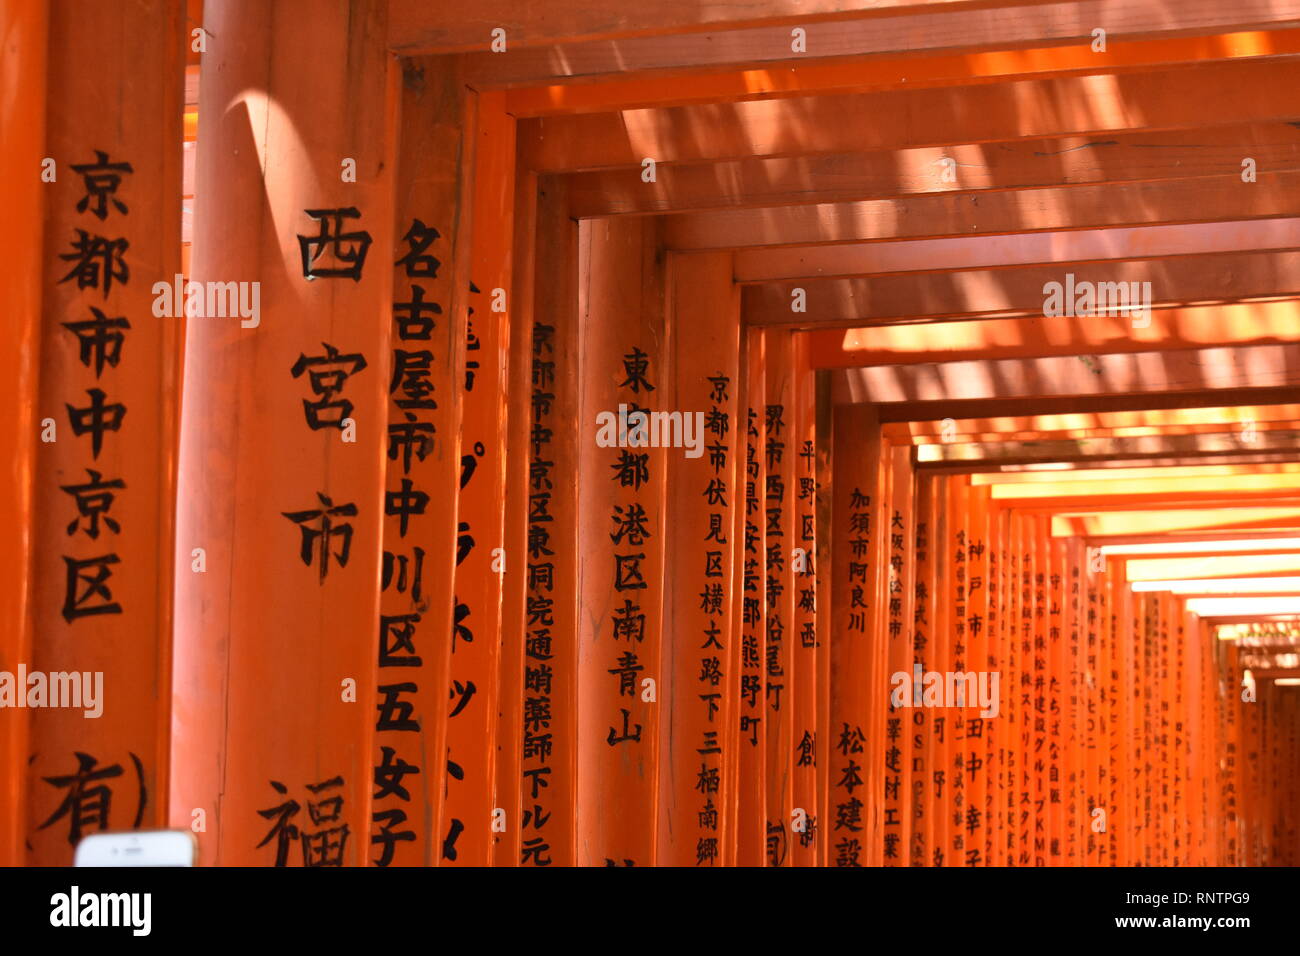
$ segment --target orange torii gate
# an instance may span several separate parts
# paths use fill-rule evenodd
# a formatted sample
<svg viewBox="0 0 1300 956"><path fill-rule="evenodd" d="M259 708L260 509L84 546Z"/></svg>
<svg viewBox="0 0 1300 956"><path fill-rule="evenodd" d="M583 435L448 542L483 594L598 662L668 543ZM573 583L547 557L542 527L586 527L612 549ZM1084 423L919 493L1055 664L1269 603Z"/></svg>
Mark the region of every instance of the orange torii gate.
<svg viewBox="0 0 1300 956"><path fill-rule="evenodd" d="M959 247L895 221L890 251L839 245L877 237L869 204L894 195L963 222L920 172L944 137L1004 143L1013 155L980 192L1044 188L1036 147L1113 134L1125 157L1108 171L1071 159L1054 173L1080 188L1152 176L1152 206L1177 221L1192 201L1178 171L1143 167L1132 157L1153 108L1172 115L1166 146L1184 145L1197 111L1164 95L1157 66L1202 54L1183 37L1144 38L1089 63L1121 80L1131 108L1108 117L1017 116L1007 104L1089 92L1072 52L1055 62L994 52L976 64L930 48L914 51L915 87L900 91L891 66L838 54L787 76L752 66L785 25L743 24L733 62L674 43L651 11L627 16L629 60L611 59L567 3L573 58L547 58L538 37L503 59L415 3L362 0L333 7L213 0L203 6L194 247L181 277L181 143L187 23L178 2L91 11L56 0L6 12L20 71L45 99L0 117L16 163L54 159L59 177L14 199L30 214L10 252L29 277L5 293L21 338L5 378L18 422L4 508L26 538L6 559L1 671L103 673L103 721L60 710L4 711L3 862L65 863L82 829L175 825L197 833L204 863L242 865L1041 865L1294 864L1298 702L1275 678L1295 669L1220 632L1175 583L1300 570L1291 554L1215 555L1224 571L1204 574L1182 557L1102 554L1117 515L1147 515L1154 533L1197 529L1186 511L1234 511L1241 493L1269 513L1222 520L1238 536L1300 517L1300 473L1285 459L1202 464L1243 423L1285 446L1299 396L1175 376L1214 348L1242 355L1294 330L1287 302L1214 314L1171 305L1140 338L1183 352L1169 380L1202 404L1175 409L1130 368L1115 401L1071 364L1082 342L1121 371L1124 329L1107 320L1064 345L1020 322L1049 268L1090 256L1087 240L1068 240L1030 269L1034 240ZM1157 240L1190 286L1218 281L1206 262L1244 234L1261 244L1242 259L1243 292L1264 294L1289 255L1287 225L1123 236L1126 251ZM158 313L153 283L257 283L259 314ZM1237 36L1189 87L1286 79L1264 53L1296 52ZM77 826L61 792L91 778L112 781L114 809ZM1051 11L1024 10L1015 43L1063 43ZM1288 93L1267 92L1238 121L1263 127L1293 113ZM977 11L954 12L951 26L995 51L1008 44ZM987 111L938 131L949 82ZM790 156L796 97L820 132L808 155ZM1078 220L1040 222L1044 230L1113 224L1080 193ZM1268 153L1272 189L1293 184L1289 142ZM1020 196L990 199L989 221L1014 222ZM721 103L738 123L687 137ZM115 83L96 87L76 64L93 56ZM968 280L931 299L927 272ZM910 317L935 318L912 329L851 328ZM817 161L848 155L839 187ZM93 242L108 256L99 272L81 262ZM913 11L888 36L917 36ZM1262 188L1258 218L1282 215Z"/></svg>

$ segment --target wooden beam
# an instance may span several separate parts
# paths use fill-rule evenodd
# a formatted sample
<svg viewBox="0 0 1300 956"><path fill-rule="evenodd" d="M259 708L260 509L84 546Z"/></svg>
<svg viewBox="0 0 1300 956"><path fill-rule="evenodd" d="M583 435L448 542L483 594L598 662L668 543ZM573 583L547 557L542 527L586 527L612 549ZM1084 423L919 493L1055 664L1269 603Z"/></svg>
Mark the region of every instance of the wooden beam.
<svg viewBox="0 0 1300 956"><path fill-rule="evenodd" d="M813 22L905 12L1013 5L1004 0L997 2L965 0L743 0L739 2L674 0L641 8L631 7L619 0L528 2L513 0L487 0L472 8L440 7L417 0L391 0L388 45L405 54L486 49L492 28L501 27L518 46L531 47L563 41L611 40L625 37L667 35L745 28L771 22Z"/></svg>
<svg viewBox="0 0 1300 956"><path fill-rule="evenodd" d="M740 66L788 67L793 63L955 49L966 53L1072 43L1088 48L1096 25L1103 25L1110 41L1225 32L1248 28L1294 25L1300 18L1300 6L1287 0L1247 0L1226 8L1209 0L1185 0L1175 24L1157 1L1131 2L1119 7L1102 0L983 10L947 10L891 16L842 17L828 20L787 9L781 25L740 26L707 32L683 31L679 24L673 36L626 36L534 47L531 35L505 55L486 51L491 27L484 25L473 53L464 58L477 84L532 85L557 80L593 79L651 71L693 71ZM791 25L805 30L805 49L793 50ZM698 11L682 12L680 23L700 23ZM394 46L403 50L405 37L396 34Z"/></svg>
<svg viewBox="0 0 1300 956"><path fill-rule="evenodd" d="M1291 452L1297 450L1300 431L1257 434L1255 442L1245 443L1239 433L1221 433L1157 436L1133 438L1090 438L943 444L921 446L918 450L922 463L937 462L1064 462L1087 458L1109 459L1207 454L1240 454L1243 449Z"/></svg>
<svg viewBox="0 0 1300 956"><path fill-rule="evenodd" d="M1089 472L1103 470L1123 471L1128 468L1190 467L1231 464L1235 465L1272 464L1300 461L1300 448L1268 454L1240 455L1205 453L1186 456L1117 458L1072 457L1068 459L1047 461L1036 459L1011 462L996 461L932 463L917 466L926 473L943 474L998 475L1016 474L1028 469L1047 468L1059 468L1077 472ZM1083 534L1083 530L1077 528L1075 533Z"/></svg>
<svg viewBox="0 0 1300 956"><path fill-rule="evenodd" d="M569 82L557 77L554 83L509 88L506 108L519 119L561 114L599 112L617 108L635 108L733 101L783 95L805 95L907 88L915 89L996 82L1035 77L1133 72L1162 66L1185 65L1214 60L1274 57L1300 52L1300 30L1272 29L1194 36L1131 40L1097 51L1088 43L970 52L909 53L899 57L810 59L803 55L795 68L774 70L763 66L683 74L680 69L661 70L648 74L632 74L590 82ZM484 88L509 78L490 73L479 78ZM475 56L474 69L499 70L490 60Z"/></svg>
<svg viewBox="0 0 1300 956"><path fill-rule="evenodd" d="M853 243L744 250L735 255L735 281L746 284L821 278L868 276L877 279L885 275L942 272L1057 263L1095 262L1244 251L1284 250L1300 247L1300 218L1290 218L1050 232L881 243ZM1296 144L1296 158L1300 163L1300 139Z"/></svg>
<svg viewBox="0 0 1300 956"><path fill-rule="evenodd" d="M1144 182L1229 176L1241 187L1242 158L1254 158L1257 171L1294 171L1300 167L1300 131L1283 122L1231 126L1011 140L969 142L825 155L798 155L656 165L654 182L644 181L642 166L571 173L571 188L576 216L640 214L794 204L867 201L879 198L1083 185L1107 182Z"/></svg>
<svg viewBox="0 0 1300 956"><path fill-rule="evenodd" d="M1154 559L1124 559L1128 581L1152 581L1255 577L1262 580L1272 576L1294 576L1300 573L1300 552L1280 555L1249 555L1189 557Z"/></svg>
<svg viewBox="0 0 1300 956"><path fill-rule="evenodd" d="M1282 471L1257 468L1225 474L1193 475L1175 473L1165 477L1128 477L1122 481L1086 476L1067 474L1050 481L993 484L991 488L992 497L999 501L1035 506L1041 502L1082 499L1090 496L1098 500L1115 499L1136 500L1148 496L1160 496L1180 500L1207 495L1224 496L1238 493L1252 500L1268 497L1290 497L1300 492L1300 476L1293 468Z"/></svg>
<svg viewBox="0 0 1300 956"><path fill-rule="evenodd" d="M1098 436L1121 437L1130 435L1176 433L1178 428L1216 430L1222 425L1255 422L1257 427L1287 427L1292 422L1300 419L1300 405L1257 405L1244 406L1105 412L1081 411L1060 415L1016 415L995 419L955 419L946 425L944 420L923 421L889 424L883 432L891 441L910 441L915 444L929 444L929 439L942 438L946 441L957 441L986 432L1014 440L1031 440L1047 437L1093 437L1094 431Z"/></svg>
<svg viewBox="0 0 1300 956"><path fill-rule="evenodd" d="M1043 470L982 473L971 477L972 486L1012 486L1049 484L1063 482L1104 482L1114 484L1150 479L1169 481L1184 478L1214 478L1230 479L1235 476L1254 475L1300 475L1300 463L1280 461L1246 465L1204 464L1136 467L1128 469L1096 469L1083 471L1065 470Z"/></svg>
<svg viewBox="0 0 1300 956"><path fill-rule="evenodd" d="M1083 531L1092 545L1132 539L1134 535L1157 536L1162 540L1170 535L1203 537L1207 535L1249 533L1253 538L1273 531L1288 536L1295 535L1300 527L1300 509L1272 506L1247 506L1220 510L1192 509L1169 509L1162 512L1085 514L1081 516ZM1054 518L1053 533L1067 536L1076 533L1076 528L1063 518Z"/></svg>
<svg viewBox="0 0 1300 956"><path fill-rule="evenodd" d="M1066 186L1017 190L922 194L855 202L836 192L836 201L802 205L723 208L669 215L665 221L665 241L674 249L686 251L829 242L860 242L957 236L1017 234L1043 230L1084 229L1156 223L1208 222L1295 215L1298 206L1294 197L1300 188L1300 172L1260 172L1257 182L1244 190L1239 176ZM804 188L838 190L838 185L821 180Z"/></svg>
<svg viewBox="0 0 1300 956"><path fill-rule="evenodd" d="M1199 303L1224 303L1270 299L1289 299L1296 295L1292 277L1300 266L1300 251L1256 252L1252 251L1103 262L1064 262L1046 266L1035 265L856 278L808 279L745 286L741 297L747 322L763 326L838 327L923 318L1045 316L1048 283L1058 283L1058 299L1075 297L1063 289L1070 280L1074 289L1117 283L1150 283L1136 287L1153 307ZM1064 329L1075 323L1093 323L1096 315L1045 318L1050 325ZM1144 321L1134 318L1129 324L1139 329L1146 327ZM793 311L796 302L804 309Z"/></svg>
<svg viewBox="0 0 1300 956"><path fill-rule="evenodd" d="M517 128L521 161L530 169L551 173L639 166L647 156L658 164L711 162L768 156L825 155L1081 135L1114 134L1143 130L1153 132L1210 126L1289 121L1300 112L1300 93L1291 82L1295 68L1287 62L1247 61L1206 64L1182 70L1035 80L952 89L914 90L634 110L523 120ZM1241 88L1254 91L1250 98L1238 95Z"/></svg>
<svg viewBox="0 0 1300 956"><path fill-rule="evenodd" d="M1039 406L1036 411L1045 415L1063 407L1073 411L1081 408L1077 396L1090 396L1087 410L1219 406L1232 402L1271 403L1294 401L1293 387L1300 383L1300 345L1263 345L1235 348L1213 348L1098 356L1089 360L1060 357L924 364L889 368L848 369L836 373L837 400L866 401L885 404L967 402L1004 402L1033 396L1047 401L1071 395L1073 404ZM939 414L941 405L915 407L909 417L933 418L987 416L991 406L971 405L952 414ZM890 410L883 421L909 420ZM1005 405L1009 412L1023 411L1024 406ZM1170 394L1200 392L1197 396Z"/></svg>

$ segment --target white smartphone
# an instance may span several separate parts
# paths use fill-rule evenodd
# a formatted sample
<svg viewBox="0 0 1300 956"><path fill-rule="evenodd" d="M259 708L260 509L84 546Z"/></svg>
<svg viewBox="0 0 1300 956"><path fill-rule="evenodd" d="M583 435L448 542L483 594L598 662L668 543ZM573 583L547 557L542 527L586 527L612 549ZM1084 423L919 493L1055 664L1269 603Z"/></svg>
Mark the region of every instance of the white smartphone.
<svg viewBox="0 0 1300 956"><path fill-rule="evenodd" d="M189 830L154 830L95 833L87 836L78 843L74 856L74 867L191 867L195 865L198 843Z"/></svg>

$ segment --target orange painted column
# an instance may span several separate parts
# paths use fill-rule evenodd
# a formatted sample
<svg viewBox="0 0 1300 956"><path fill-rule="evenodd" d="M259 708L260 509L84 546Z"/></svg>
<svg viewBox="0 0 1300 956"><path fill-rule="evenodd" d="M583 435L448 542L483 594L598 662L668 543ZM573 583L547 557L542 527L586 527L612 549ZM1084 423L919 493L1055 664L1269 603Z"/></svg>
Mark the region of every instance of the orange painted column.
<svg viewBox="0 0 1300 956"><path fill-rule="evenodd" d="M1049 519L1034 515L1029 526L1033 556L1032 595L1033 619L1031 662L1032 735L1029 762L1033 783L1032 824L1032 864L1041 867L1049 864L1050 780L1050 718L1051 680L1049 638L1050 624L1049 620L1050 602L1049 582L1051 565L1047 529Z"/></svg>
<svg viewBox="0 0 1300 956"><path fill-rule="evenodd" d="M1136 727L1138 743L1137 766L1139 770L1138 817L1139 821L1138 834L1141 865L1155 865L1154 809L1152 795L1152 779L1156 756L1153 752L1154 722L1154 651L1156 624L1154 609L1156 603L1154 595L1146 592L1133 595L1136 638L1137 669L1128 678L1136 685L1136 696L1139 702L1139 719Z"/></svg>
<svg viewBox="0 0 1300 956"><path fill-rule="evenodd" d="M885 865L910 865L908 849L912 841L913 818L911 790L909 786L910 766L908 758L914 715L919 709L905 693L899 705L895 703L895 680L903 674L910 685L914 680L914 652L911 632L916 574L915 561L916 501L910 446L889 446L891 478L890 484L886 622L888 686L891 692L886 725L885 768Z"/></svg>
<svg viewBox="0 0 1300 956"><path fill-rule="evenodd" d="M831 856L831 751L833 736L831 705L832 623L832 542L831 520L833 489L831 451L833 440L829 374L817 371L812 384L816 391L816 528L817 542L816 567L817 696L817 726L818 756L817 760L818 800L816 837L817 865L828 866Z"/></svg>
<svg viewBox="0 0 1300 956"><path fill-rule="evenodd" d="M525 866L574 865L577 859L576 820L578 749L578 500L580 349L578 310L578 225L570 216L564 182L548 178L538 183L534 245L528 266L532 291L529 457L526 561L509 564L507 574L525 573L524 660L521 741L521 837L519 863Z"/></svg>
<svg viewBox="0 0 1300 956"><path fill-rule="evenodd" d="M908 538L911 526L910 468L907 456L910 449L885 442L883 456L889 472L885 503L886 529L884 577L885 597L883 641L886 658L884 674L890 694L886 702L885 732L880 759L883 764L883 863L887 866L907 865L906 847L910 841L909 795L904 783L906 723L911 703L905 688L895 687L898 674L911 681L911 653L904 625L905 618L904 599L908 575Z"/></svg>
<svg viewBox="0 0 1300 956"><path fill-rule="evenodd" d="M1158 793L1161 818L1165 821L1162 857L1165 865L1185 865L1185 816L1186 804L1183 765L1182 715L1184 711L1182 689L1184 676L1182 672L1184 637L1177 609L1181 599L1165 592L1161 597L1161 652L1158 664L1163 692L1158 731L1158 749L1162 764Z"/></svg>
<svg viewBox="0 0 1300 956"><path fill-rule="evenodd" d="M665 487L676 456L693 418L659 419L680 410L671 387L679 372L667 351L662 256L653 220L609 219L584 223L580 229L579 290L581 393L578 421L578 562L580 587L578 625L578 864L583 865L653 865L655 861L659 701L661 635L664 631L665 553L678 553L675 544L665 544ZM674 505L674 518L695 526L706 519L706 505L697 492ZM677 562L675 571L689 571L691 585L696 585L700 567ZM686 598L674 575L671 605Z"/></svg>
<svg viewBox="0 0 1300 956"><path fill-rule="evenodd" d="M1104 646L1103 658L1100 677L1102 702L1106 716L1104 745L1105 756L1101 806L1104 812L1099 822L1104 827L1101 847L1104 865L1119 865L1123 817L1118 808L1123 794L1123 769L1126 764L1123 731L1124 709L1126 698L1120 687L1122 660L1119 644L1119 611L1115 587L1122 565L1117 561L1100 558L1102 569L1099 590L1099 638Z"/></svg>
<svg viewBox="0 0 1300 956"><path fill-rule="evenodd" d="M505 513L508 407L527 409L525 398L514 404L501 400L508 392L508 358L514 345L510 335L510 299L514 180L514 119L504 112L504 93L490 93L479 96L475 131L473 225L471 231L471 282L465 334L456 557L453 618L459 627L452 643L448 693L447 752L458 773L448 775L441 854L443 865L487 865L490 861L495 825L508 824L509 818L494 820L504 574L511 555L506 543Z"/></svg>
<svg viewBox="0 0 1300 956"><path fill-rule="evenodd" d="M930 639L926 647L925 671L941 673L949 669L953 636L953 617L951 595L953 575L951 557L953 550L951 546L953 521L948 492L951 480L941 475L929 479L934 517L930 526L930 558L933 582L930 592L932 623ZM927 808L929 844L927 865L937 867L951 864L952 816L950 802L953 751L951 741L952 713L945 709L927 709L929 749L928 770L924 801Z"/></svg>
<svg viewBox="0 0 1300 956"><path fill-rule="evenodd" d="M766 859L766 707L763 687L766 664L765 608L767 601L765 562L765 516L766 458L764 451L766 335L761 329L751 328L741 334L746 357L742 384L743 414L736 427L744 427L743 530L741 557L741 643L739 673L737 782L734 801L736 821L735 826L736 862L743 866L764 866Z"/></svg>
<svg viewBox="0 0 1300 956"><path fill-rule="evenodd" d="M1236 725L1241 690L1241 679L1235 665L1237 649L1230 645L1216 649L1216 669L1221 681L1217 710L1220 741L1220 772L1216 797L1220 811L1216 824L1220 848L1220 865L1238 865L1237 815L1238 803L1235 782L1237 758Z"/></svg>
<svg viewBox="0 0 1300 956"><path fill-rule="evenodd" d="M439 655L438 629L428 617L431 641L379 643L381 559L390 404L409 381L413 415L423 420L426 385L451 380L445 347L427 364L414 357L390 398L394 261L394 207L395 127L399 78L383 45L386 7L378 3L324 9L308 3L263 4L228 0L204 8L209 44L202 63L203 96L214 106L202 112L192 281L260 283L260 321L231 318L191 319L187 337L179 472L176 595L177 623L171 823L185 826L202 809L208 828L199 834L202 862L226 865L362 865L375 856L370 842L376 725L422 741L419 775L407 770L413 751L395 752L388 781L440 795L442 751L417 719L436 719L408 695L414 666L401 667L390 696L375 704L380 656ZM454 183L433 177L424 196L402 208L453 232ZM451 534L442 542L427 541L426 581L447 580L454 558ZM445 715L447 684L420 673L418 687ZM428 862L429 830L397 846ZM454 291L436 328L441 337L458 311ZM454 390L436 392L443 416L455 408ZM445 277L457 273L454 255L438 249ZM454 104L446 114L423 116L454 126L461 116ZM437 96L443 77L425 76L427 96ZM454 437L457 419L447 418L437 433ZM412 818L432 825L429 802ZM451 507L422 485L435 507ZM355 160L355 183L344 175Z"/></svg>
<svg viewBox="0 0 1300 956"><path fill-rule="evenodd" d="M791 551L796 523L794 504L796 448L790 443L795 377L793 335L785 329L766 332L765 381L766 404L761 425L765 474L762 496L765 539L765 576L766 582L764 675L766 759L766 849L768 866L790 865L790 826L793 809L794 728L795 714L795 658L792 653L798 637L794 630L796 588L792 567Z"/></svg>
<svg viewBox="0 0 1300 956"><path fill-rule="evenodd" d="M1082 547L1082 631L1081 684L1082 738L1085 751L1083 764L1084 836L1085 866L1105 865L1105 833L1101 830L1105 808L1105 783L1108 754L1108 715L1106 711L1105 671L1106 661L1101 602L1103 561L1099 550L1088 544Z"/></svg>
<svg viewBox="0 0 1300 956"><path fill-rule="evenodd" d="M1234 643L1228 650L1229 694L1225 701L1227 749L1229 754L1227 767L1229 791L1224 803L1231 811L1229 818L1229 842L1232 865L1247 866L1251 865L1249 831L1253 811L1252 798L1248 785L1250 770L1248 763L1249 737L1254 704L1247 698L1258 693L1246 676L1247 669L1241 662L1240 647Z"/></svg>
<svg viewBox="0 0 1300 956"><path fill-rule="evenodd" d="M1036 564L1034 550L1034 526L1032 517L1017 516L1017 549L1020 556L1019 578L1017 585L1019 619L1018 626L1019 654L1020 750L1020 791L1017 821L1020 865L1027 866L1035 865L1036 798L1034 762L1036 758L1035 742L1035 649L1034 614L1036 606L1034 591L1034 575Z"/></svg>
<svg viewBox="0 0 1300 956"><path fill-rule="evenodd" d="M1187 831L1185 857L1189 865L1206 866L1206 848L1204 818L1205 806L1205 786L1211 769L1203 759L1203 742L1207 732L1203 721L1206 704L1207 688L1202 665L1204 657L1202 650L1204 634L1193 614L1187 611L1184 603L1180 609L1179 626L1187 643L1183 653L1182 682L1182 694L1187 706L1181 729L1185 751L1185 788Z"/></svg>
<svg viewBox="0 0 1300 956"><path fill-rule="evenodd" d="M959 565L954 559L958 553L956 536L963 523L962 516L953 508L953 490L958 479L940 475L936 480L936 507L939 515L935 528L935 638L928 670L941 674L954 670L954 651L961 643L956 633L959 621L954 598L959 568L964 583L965 574L964 561ZM955 741L960 721L957 710L946 707L942 697L930 714L932 743L934 748L931 799L935 821L931 866L960 866L960 853L954 852L953 843L964 830L953 802L957 792L959 748Z"/></svg>
<svg viewBox="0 0 1300 956"><path fill-rule="evenodd" d="M529 516L535 494L548 494L555 486L548 473L551 466L534 467L534 425L539 416L551 414L546 398L536 404L533 392L554 398L554 361L546 337L536 342L533 324L538 181L535 174L520 173L515 179L513 201L514 232L507 309L509 340L506 413L504 520L500 665L497 691L492 832L492 866L517 867L522 860L522 750L528 598L533 596L526 565L545 560L550 549L545 540L554 529L545 522L532 523ZM533 657L526 667L535 671L550 661Z"/></svg>
<svg viewBox="0 0 1300 956"><path fill-rule="evenodd" d="M1006 617L1004 630L1005 666L1002 683L1006 709L1001 736L1004 742L1004 775L1006 783L1006 861L1009 866L1022 865L1021 854L1024 848L1022 838L1024 751L1022 725L1024 712L1021 682L1023 655L1021 648L1021 519L1009 507L1006 512Z"/></svg>
<svg viewBox="0 0 1300 956"><path fill-rule="evenodd" d="M1064 715L1067 675L1065 669L1065 652L1067 620L1065 613L1065 549L1063 539L1050 537L1050 517L1045 522L1044 533L1048 562L1047 591L1048 603L1046 652L1048 663L1047 710L1047 805L1045 813L1048 824L1047 865L1058 866L1066 864L1065 804L1070 795L1065 782L1068 758Z"/></svg>
<svg viewBox="0 0 1300 956"><path fill-rule="evenodd" d="M890 504L894 483L894 474L890 442L882 436L880 452L876 462L877 479L873 525L878 529L875 560L878 571L872 582L873 606L872 677L868 685L870 697L869 710L871 722L867 737L878 742L875 751L876 756L866 766L868 792L874 796L875 818L874 830L868 844L872 866L882 866L885 861L886 838L884 797L885 791L886 761L890 744L887 725L891 692L889 661L889 633L890 557L892 514Z"/></svg>
<svg viewBox="0 0 1300 956"><path fill-rule="evenodd" d="M43 206L49 185L40 180L41 161L46 155L48 3L36 2L0 6L0 85L24 94L0 98L0 138L6 145L0 152L0 205L9 212L10 226L0 233L0 245L8 268L0 283L0 304L8 317L9 345L0 355L0 387L7 412L0 424L0 446L9 449L0 467L0 519L11 531L8 545L0 553L0 669L15 674L20 663L30 662L32 634L31 579L33 535L30 526L34 489L36 444L39 429L37 373L40 343L43 270ZM6 708L0 715L0 866L16 866L25 861L27 736L30 711Z"/></svg>
<svg viewBox="0 0 1300 956"><path fill-rule="evenodd" d="M1249 695L1238 693L1238 699L1236 789L1239 808L1239 860L1241 865L1248 866L1258 865L1258 850L1256 833L1262 800L1259 788L1259 758L1258 748L1260 735L1261 687L1267 679L1261 679L1252 673L1252 689ZM1236 665L1242 675L1239 685L1244 681L1245 670L1249 670L1241 660L1242 656L1239 651Z"/></svg>
<svg viewBox="0 0 1300 956"><path fill-rule="evenodd" d="M405 64L400 109L394 242L391 347L386 354L387 420L387 454L383 498L381 590L377 632L378 642L371 862L377 865L437 865L454 855L466 822L464 809L444 814L449 793L462 799L465 776L486 780L486 769L477 756L448 746L449 717L473 678L457 676L463 690L457 691L451 673L465 651L477 643L475 610L454 592L455 568L475 546L472 523L458 524L459 491L467 469L462 460L466 325L470 294L472 188L466 171L474 168L476 97L467 95L453 74L435 83L415 82L420 64ZM424 62L424 75L436 75L433 62ZM472 439L463 450L473 455Z"/></svg>
<svg viewBox="0 0 1300 956"><path fill-rule="evenodd" d="M1068 866L1083 866L1087 864L1086 847L1086 822L1087 818L1086 787L1087 754L1084 721L1084 691L1083 617L1085 605L1083 563L1085 558L1083 544L1076 538L1064 540L1064 608L1066 627L1063 637L1062 672L1064 700L1062 717L1065 725L1065 747L1066 765L1062 786L1065 810L1066 846L1064 855Z"/></svg>
<svg viewBox="0 0 1300 956"><path fill-rule="evenodd" d="M991 769L987 762L987 736L993 727L982 714L979 692L981 678L986 691L993 690L987 675L989 632L988 486L970 486L966 496L969 518L966 548L967 591L966 596L966 655L964 671L976 675L973 696L968 688L963 718L966 745L963 760L966 779L965 835L966 866L987 866L990 851L988 808L988 786Z"/></svg>
<svg viewBox="0 0 1300 956"><path fill-rule="evenodd" d="M925 675L934 659L933 645L937 634L932 626L937 588L936 570L938 555L933 549L938 505L937 491L942 479L922 474L916 478L916 520L914 540L915 571L913 589L913 611L910 621L910 648L912 664ZM911 839L908 861L913 866L931 866L936 831L937 807L930 801L931 777L936 767L933 727L935 714L923 705L908 711L904 751L908 758L908 788L911 804Z"/></svg>
<svg viewBox="0 0 1300 956"><path fill-rule="evenodd" d="M969 656L968 606L970 577L968 557L971 530L970 490L967 477L948 478L948 496L950 519L948 552L950 557L951 642L946 667L939 668L940 672L966 672ZM945 704L945 720L950 747L948 766L948 783L949 797L945 804L950 820L950 842L946 864L952 866L966 866L969 837L968 811L970 807L966 766L968 754L966 719L968 709Z"/></svg>
<svg viewBox="0 0 1300 956"><path fill-rule="evenodd" d="M836 406L833 425L832 582L831 740L829 749L832 815L827 832L832 866L863 866L874 863L869 846L880 835L880 792L869 787L870 766L882 741L874 732L872 682L885 680L873 660L876 597L873 585L881 564L879 500L881 438L874 407L869 405Z"/></svg>
<svg viewBox="0 0 1300 956"><path fill-rule="evenodd" d="M1120 783L1120 798L1117 805L1120 851L1119 865L1131 866L1140 864L1142 859L1141 828L1142 824L1141 751L1142 717L1140 676L1141 670L1141 598L1132 594L1124 582L1123 574L1124 562L1116 562L1114 566L1115 579L1111 584L1117 622L1115 668L1122 701L1118 724L1123 739L1122 756L1119 769Z"/></svg>
<svg viewBox="0 0 1300 956"><path fill-rule="evenodd" d="M1017 696L1014 668L1013 599L1010 536L1010 515L1008 509L993 504L990 514L989 569L990 607L989 668L999 673L998 716L993 719L987 752L991 761L990 790L993 800L990 811L993 842L989 865L1005 866L1014 865L1014 785L1012 777L1016 763L1012 757Z"/></svg>
<svg viewBox="0 0 1300 956"><path fill-rule="evenodd" d="M790 823L791 861L796 866L817 866L820 846L819 825L823 822L818 744L824 745L825 735L819 736L818 702L827 690L819 668L818 605L818 564L816 521L816 409L815 376L808 366L807 336L794 336L794 371L788 452L793 458L793 520L789 555L794 596L794 616L789 638L794 677L793 720L793 819Z"/></svg>
<svg viewBox="0 0 1300 956"><path fill-rule="evenodd" d="M31 523L33 629L28 652L14 664L26 707L40 706L27 715L25 862L36 865L70 865L75 844L90 832L164 826L167 819L170 680L172 542L178 352L183 320L158 302L156 283L170 290L180 264L181 126L183 62L183 11L165 0L129 6L86 6L61 0L49 4L49 37L59 48L48 60L47 100L27 89L7 88L46 109L44 154L54 165L24 168L21 177L41 178L45 216L40 275L42 286L38 414L40 426L31 514L19 520ZM26 446L30 396L15 408ZM60 696L53 672L74 672L77 681ZM21 562L25 536L14 535ZM32 381L18 369L20 388Z"/></svg>
<svg viewBox="0 0 1300 956"><path fill-rule="evenodd" d="M987 503L986 569L985 586L988 592L986 618L984 655L981 667L991 674L998 673L997 693L990 698L996 702L996 716L985 718L984 749L986 764L985 839L984 864L988 866L1005 865L1005 785L1002 762L1002 736L1009 693L1004 671L1004 631L1005 609L1003 528L1006 514L990 499Z"/></svg>
<svg viewBox="0 0 1300 956"><path fill-rule="evenodd" d="M1280 787L1275 815L1276 825L1274 840L1278 851L1275 859L1277 865L1293 866L1298 857L1297 825L1291 810L1300 794L1297 789L1297 760L1300 756L1300 699L1291 691L1280 694L1278 716L1278 733L1280 738L1280 755L1277 770Z"/></svg>
<svg viewBox="0 0 1300 956"><path fill-rule="evenodd" d="M728 731L738 723L740 649L735 619L743 542L737 538L743 468L739 301L729 253L671 257L671 328L673 380L664 400L693 424L696 445L668 451L669 515L666 540L672 560L664 649L664 687L659 707L667 708L660 727L660 811L658 825L660 864L682 866L718 866L728 862L723 853L733 839L734 823L726 809L734 802L736 749L750 745Z"/></svg>

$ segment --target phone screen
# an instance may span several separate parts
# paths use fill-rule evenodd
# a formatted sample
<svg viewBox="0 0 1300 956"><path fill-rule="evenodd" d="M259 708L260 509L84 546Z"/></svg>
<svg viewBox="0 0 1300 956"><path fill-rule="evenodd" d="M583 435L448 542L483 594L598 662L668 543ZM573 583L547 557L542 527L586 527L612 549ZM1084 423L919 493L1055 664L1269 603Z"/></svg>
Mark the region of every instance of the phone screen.
<svg viewBox="0 0 1300 956"><path fill-rule="evenodd" d="M193 834L185 830L159 830L93 834L86 837L77 845L74 858L74 867L190 867L195 865L197 846Z"/></svg>

